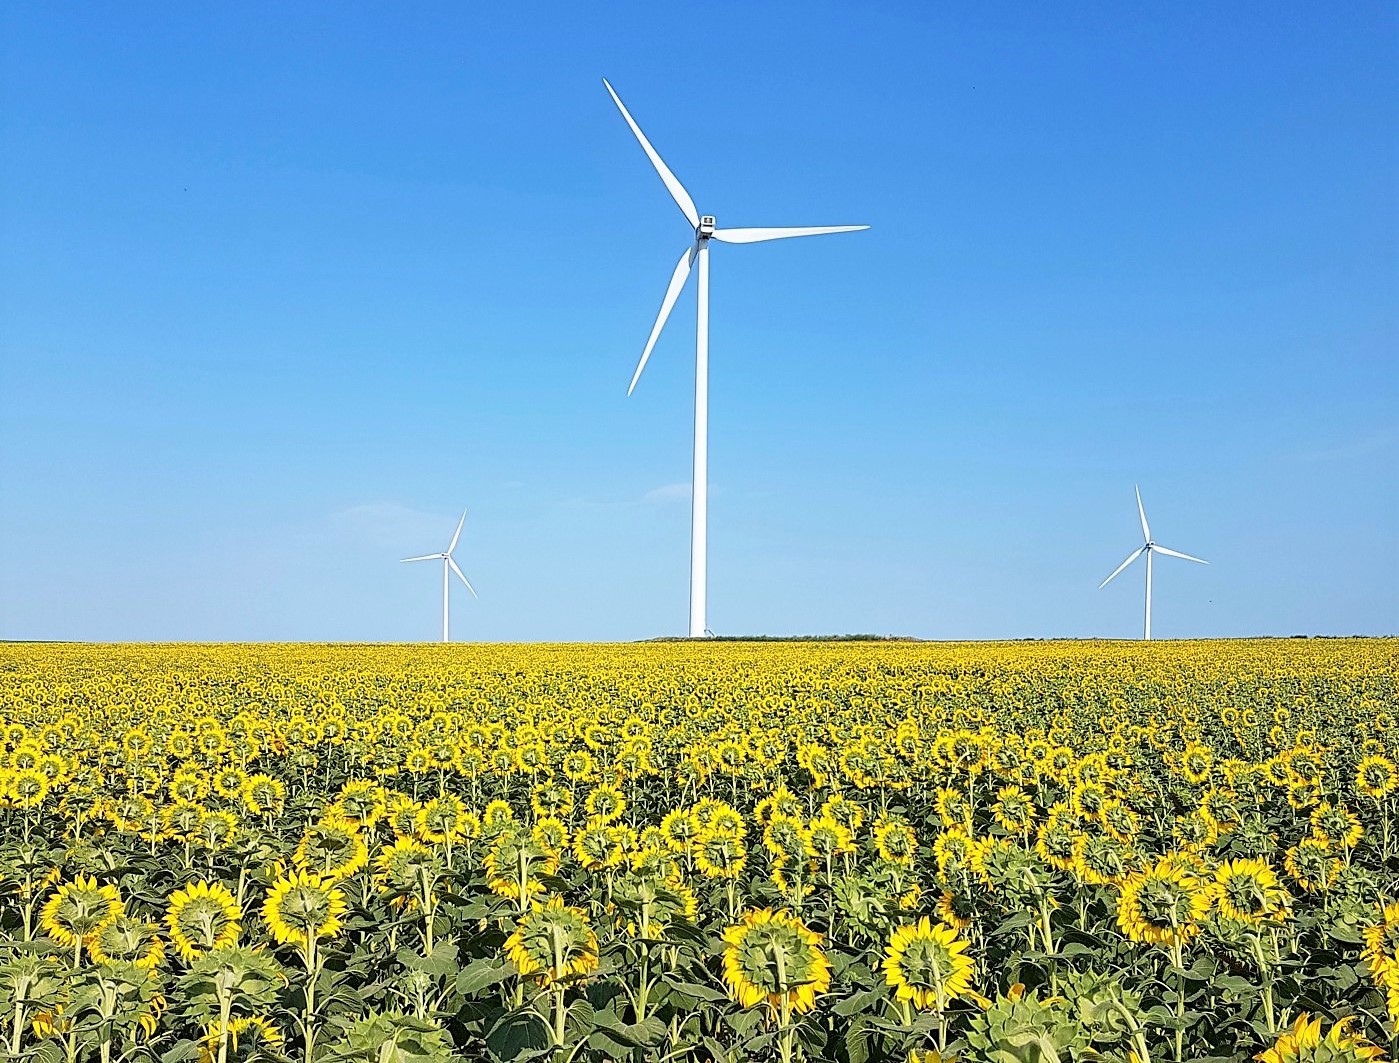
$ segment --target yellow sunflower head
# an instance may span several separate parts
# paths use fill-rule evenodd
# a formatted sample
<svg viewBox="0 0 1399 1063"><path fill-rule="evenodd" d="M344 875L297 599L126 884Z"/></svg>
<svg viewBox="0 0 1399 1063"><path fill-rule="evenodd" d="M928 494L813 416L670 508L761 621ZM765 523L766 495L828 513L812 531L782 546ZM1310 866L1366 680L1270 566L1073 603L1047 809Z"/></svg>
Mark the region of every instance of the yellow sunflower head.
<svg viewBox="0 0 1399 1063"><path fill-rule="evenodd" d="M241 931L242 910L231 892L223 884L200 881L176 891L169 898L165 920L171 940L180 956L187 961L193 961L213 950L236 944Z"/></svg>
<svg viewBox="0 0 1399 1063"><path fill-rule="evenodd" d="M95 878L79 874L70 882L61 883L42 908L40 922L46 933L59 944L71 947L117 919L122 914L123 906L116 886L109 884L99 886Z"/></svg>
<svg viewBox="0 0 1399 1063"><path fill-rule="evenodd" d="M227 1063L241 1063L245 1060L261 1059L280 1052L284 1039L279 1029L269 1021L258 1016L245 1016L231 1019L227 1027ZM219 1058L219 1048L223 1032L223 1025L217 1021L210 1025L200 1046L199 1063L215 1063Z"/></svg>
<svg viewBox="0 0 1399 1063"><path fill-rule="evenodd" d="M342 879L355 873L368 864L368 847L354 822L334 815L326 817L306 830L293 856L293 862L298 869L319 875L324 878Z"/></svg>
<svg viewBox="0 0 1399 1063"><path fill-rule="evenodd" d="M1215 898L1222 915L1250 926L1257 926L1266 921L1281 921L1286 917L1289 897L1279 883L1275 872L1261 859L1236 859L1223 863L1215 873Z"/></svg>
<svg viewBox="0 0 1399 1063"><path fill-rule="evenodd" d="M905 867L912 867L918 844L917 837L912 827L900 820L889 818L880 820L874 828L873 837L877 851L881 859Z"/></svg>
<svg viewBox="0 0 1399 1063"><path fill-rule="evenodd" d="M726 946L723 958L724 978L734 999L743 1007L751 1007L764 1003L779 1013L803 1013L815 1007L815 998L829 989L830 965L820 946L820 938L797 918L786 912L763 909L746 912L740 923L725 930L722 936Z"/></svg>
<svg viewBox="0 0 1399 1063"><path fill-rule="evenodd" d="M115 919L87 937L85 943L90 956L95 963L129 962L143 968L153 968L159 965L165 954L164 944L159 937L156 925L123 913Z"/></svg>
<svg viewBox="0 0 1399 1063"><path fill-rule="evenodd" d="M886 947L883 967L887 984L895 989L896 999L909 1001L916 1009L942 1011L951 1001L970 994L974 963L965 953L969 944L959 938L956 930L942 923L934 924L926 916L914 924L904 925L893 932Z"/></svg>
<svg viewBox="0 0 1399 1063"><path fill-rule="evenodd" d="M342 928L341 918L348 911L344 893L335 887L333 879L324 879L312 872L294 871L274 882L263 905L262 914L272 936L279 944L305 944L316 938L334 937Z"/></svg>
<svg viewBox="0 0 1399 1063"><path fill-rule="evenodd" d="M1170 947L1185 943L1197 935L1212 906L1213 892L1211 886L1191 872L1187 861L1166 856L1148 869L1129 875L1121 884L1118 899L1118 926L1131 940Z"/></svg>
<svg viewBox="0 0 1399 1063"><path fill-rule="evenodd" d="M598 967L598 942L586 915L581 909L566 906L561 898L553 897L546 903L532 902L530 911L518 920L514 931L504 943L505 954L522 976L536 980L546 987L588 974Z"/></svg>
<svg viewBox="0 0 1399 1063"><path fill-rule="evenodd" d="M1380 909L1378 923L1367 926L1363 931L1365 946L1361 956L1369 962L1372 974L1378 976L1391 969L1399 968L1399 902L1384 904Z"/></svg>
<svg viewBox="0 0 1399 1063"><path fill-rule="evenodd" d="M1399 782L1399 775L1393 762L1386 756L1379 754L1372 754L1362 758L1356 766L1356 790L1375 801L1380 801L1395 789Z"/></svg>
<svg viewBox="0 0 1399 1063"><path fill-rule="evenodd" d="M1350 1019L1344 1019L1334 1025L1324 1038L1321 1033L1322 1020L1302 1013L1289 1030L1282 1033L1272 1046L1253 1057L1260 1063L1318 1063L1323 1060L1327 1063L1363 1063L1383 1056L1383 1051L1363 1037L1350 1031Z"/></svg>

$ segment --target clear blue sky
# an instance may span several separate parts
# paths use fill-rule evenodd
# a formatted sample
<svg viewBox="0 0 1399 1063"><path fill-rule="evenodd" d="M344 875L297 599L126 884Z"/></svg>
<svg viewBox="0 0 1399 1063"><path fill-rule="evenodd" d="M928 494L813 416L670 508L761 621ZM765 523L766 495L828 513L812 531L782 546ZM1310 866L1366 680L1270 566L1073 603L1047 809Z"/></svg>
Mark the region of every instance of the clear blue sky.
<svg viewBox="0 0 1399 1063"><path fill-rule="evenodd" d="M777 4L9 4L0 16L0 638L426 640L439 636L439 570L396 559L443 548L462 507L471 511L457 556L482 596L454 595L454 636L463 639L607 639L683 633L687 608L694 301L688 289L634 397L624 391L688 230L600 85L607 75L701 208L728 225L870 223L866 233L713 251L710 623L718 633L870 631L947 638L1139 634L1142 570L1096 586L1140 540L1131 488L1140 483L1157 540L1214 563L1159 562L1153 627L1158 637L1399 632L1399 29L1393 4L860 4L809 1Z"/></svg>

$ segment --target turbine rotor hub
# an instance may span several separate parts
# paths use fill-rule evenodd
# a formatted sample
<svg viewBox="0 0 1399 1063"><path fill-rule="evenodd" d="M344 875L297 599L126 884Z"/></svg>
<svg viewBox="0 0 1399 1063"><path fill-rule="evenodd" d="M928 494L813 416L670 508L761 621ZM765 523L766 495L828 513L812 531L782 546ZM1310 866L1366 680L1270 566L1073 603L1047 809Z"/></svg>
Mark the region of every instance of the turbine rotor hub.
<svg viewBox="0 0 1399 1063"><path fill-rule="evenodd" d="M701 217L696 231L698 236L703 239L713 236L716 226L716 221L715 217L706 215Z"/></svg>

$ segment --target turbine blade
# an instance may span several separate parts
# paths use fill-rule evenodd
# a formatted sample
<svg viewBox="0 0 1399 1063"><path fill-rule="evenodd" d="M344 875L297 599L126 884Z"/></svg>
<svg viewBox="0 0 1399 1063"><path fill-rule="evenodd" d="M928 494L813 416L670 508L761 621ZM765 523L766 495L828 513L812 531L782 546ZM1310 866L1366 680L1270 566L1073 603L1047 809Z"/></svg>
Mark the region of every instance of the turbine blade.
<svg viewBox="0 0 1399 1063"><path fill-rule="evenodd" d="M478 597L472 586L453 558L446 558L448 564L455 573L461 580L472 594L474 598Z"/></svg>
<svg viewBox="0 0 1399 1063"><path fill-rule="evenodd" d="M1193 556L1158 545L1153 545L1153 551L1182 559L1208 565L1209 562Z"/></svg>
<svg viewBox="0 0 1399 1063"><path fill-rule="evenodd" d="M1135 560L1140 555L1145 552L1146 547L1144 546L1131 553L1126 559L1111 575L1100 584L1099 589L1105 586L1115 578Z"/></svg>
<svg viewBox="0 0 1399 1063"><path fill-rule="evenodd" d="M738 244L754 243L793 237L811 236L867 230L869 225L849 226L799 227L769 227L716 229L713 234L713 238L725 243Z"/></svg>
<svg viewBox="0 0 1399 1063"><path fill-rule="evenodd" d="M437 554L425 555L401 559L401 562L412 562L430 560L438 560L443 555Z"/></svg>
<svg viewBox="0 0 1399 1063"><path fill-rule="evenodd" d="M464 511L446 553L450 555L457 545L466 517L466 511Z"/></svg>
<svg viewBox="0 0 1399 1063"><path fill-rule="evenodd" d="M692 226L698 229L699 223L699 216L693 200L675 175L667 166L645 136L608 81L604 78L604 85L656 170L674 200Z"/></svg>
<svg viewBox="0 0 1399 1063"><path fill-rule="evenodd" d="M629 385L627 395L632 393L647 362L668 317L689 275L694 255L694 248L687 248L677 264L664 297L658 316L654 324L640 360Z"/></svg>
<svg viewBox="0 0 1399 1063"><path fill-rule="evenodd" d="M1150 542L1151 536L1138 486L1135 490L1141 524L1145 541Z"/></svg>

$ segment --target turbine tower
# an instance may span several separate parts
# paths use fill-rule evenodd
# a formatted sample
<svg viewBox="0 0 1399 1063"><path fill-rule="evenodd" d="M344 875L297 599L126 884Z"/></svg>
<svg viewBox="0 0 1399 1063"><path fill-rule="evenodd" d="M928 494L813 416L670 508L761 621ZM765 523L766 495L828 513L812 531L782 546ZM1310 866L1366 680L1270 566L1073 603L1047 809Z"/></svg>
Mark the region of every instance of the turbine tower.
<svg viewBox="0 0 1399 1063"><path fill-rule="evenodd" d="M602 81L665 186L693 230L693 240L680 257L674 269L658 315L627 391L631 395L693 266L698 264L695 409L692 490L692 529L689 637L700 638L707 635L707 476L709 249L710 240L733 244L746 244L786 238L856 231L870 228L864 225L811 227L717 228L714 216L699 214L691 196L653 148L606 78Z"/></svg>
<svg viewBox="0 0 1399 1063"><path fill-rule="evenodd" d="M1144 542L1143 546L1134 551L1099 587L1104 587L1129 566L1136 558L1144 553L1146 557L1145 611L1144 632L1144 640L1151 640L1152 554L1158 553L1202 564L1210 564L1205 560L1161 546L1153 541L1142 503L1139 488L1136 488L1136 496Z"/></svg>
<svg viewBox="0 0 1399 1063"><path fill-rule="evenodd" d="M443 561L443 591L442 642L449 642L449 598L450 574L455 573L475 598L476 592L452 556L460 537L466 516L465 510L449 545L445 552L400 559L403 563L437 560Z"/></svg>

